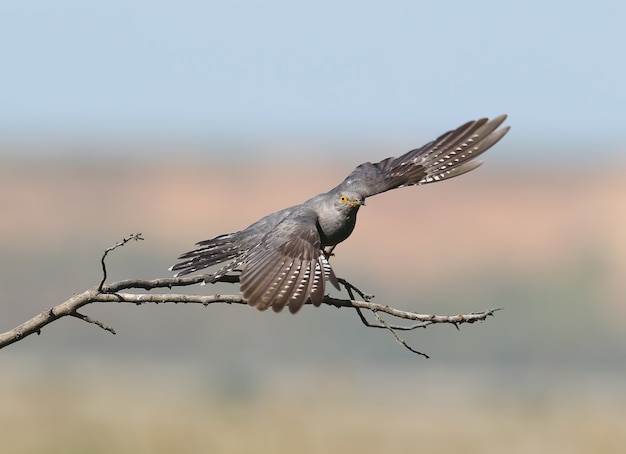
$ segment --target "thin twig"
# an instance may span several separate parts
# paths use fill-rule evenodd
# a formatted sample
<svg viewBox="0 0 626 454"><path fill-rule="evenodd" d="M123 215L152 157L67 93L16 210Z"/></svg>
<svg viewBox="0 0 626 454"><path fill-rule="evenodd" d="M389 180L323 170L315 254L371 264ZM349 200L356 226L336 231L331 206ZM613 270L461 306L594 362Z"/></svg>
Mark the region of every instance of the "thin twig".
<svg viewBox="0 0 626 454"><path fill-rule="evenodd" d="M394 337L398 342L410 351L426 358L430 358L429 355L414 349L408 345L404 339L400 338L393 328L387 324L387 323L380 315L377 311L373 311L374 315L379 321Z"/></svg>
<svg viewBox="0 0 626 454"><path fill-rule="evenodd" d="M141 233L135 233L137 234L132 234L125 238L121 241L110 247L105 250L101 258L101 264L103 275L102 279L97 289L101 292L107 277L107 271L105 261L106 257L108 253L118 248L123 246L127 243L132 240L138 241L140 240L144 240Z"/></svg>
<svg viewBox="0 0 626 454"><path fill-rule="evenodd" d="M493 309L489 311L469 314L470 315L445 316L425 315L402 311L386 306L382 307L376 307L370 302L374 295L368 294L362 291L346 280L339 278L338 281L344 286L357 313L361 321L366 327L386 329L393 335L398 342L411 351L427 358L430 357L424 353L416 350L409 346L404 339L400 338L396 331L410 331L419 328L425 328L430 325L436 323L446 323L453 324L458 331L460 329L459 325L463 323L473 323L479 320L484 320L487 316L491 315L500 308ZM389 324L380 316L379 312L385 312L399 318L415 320L422 320L418 323L407 326ZM379 321L379 324L375 324L368 321L361 309L361 303L367 305L367 309L371 311ZM355 301L354 295L353 291L363 298L363 302Z"/></svg>
<svg viewBox="0 0 626 454"><path fill-rule="evenodd" d="M80 313L75 311L75 312L69 314L69 315L84 321L98 326L104 330L109 332L115 335L117 333L116 332L113 328L106 325L98 320Z"/></svg>
<svg viewBox="0 0 626 454"><path fill-rule="evenodd" d="M342 278L337 278L338 282L344 286L351 298L351 299L355 299L353 295L352 290L354 290L364 301L368 302L372 300L376 295L366 293L362 291L352 284L346 280Z"/></svg>

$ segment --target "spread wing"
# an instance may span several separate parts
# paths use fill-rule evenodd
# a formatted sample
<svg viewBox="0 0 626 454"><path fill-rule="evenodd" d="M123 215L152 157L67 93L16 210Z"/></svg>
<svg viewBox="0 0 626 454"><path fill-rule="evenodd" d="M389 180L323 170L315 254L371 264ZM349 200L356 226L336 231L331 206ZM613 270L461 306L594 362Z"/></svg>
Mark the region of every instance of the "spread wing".
<svg viewBox="0 0 626 454"><path fill-rule="evenodd" d="M240 267L246 261L249 250L259 243L281 222L291 214L290 208L268 215L241 231L217 236L213 238L196 243L196 248L177 257L182 261L170 267L170 271L177 271L175 277L186 275L224 262L230 261L215 273L207 276L204 282L209 283L215 282L221 277Z"/></svg>
<svg viewBox="0 0 626 454"><path fill-rule="evenodd" d="M391 157L374 164L369 162L359 165L335 190L351 190L359 193L364 198L396 188L413 185L424 184L451 178L473 170L483 162L473 160L498 142L508 131L510 127L498 128L506 119L506 115L501 115L490 121L486 118L468 122L461 126L442 135L435 140L396 158Z"/></svg>
<svg viewBox="0 0 626 454"><path fill-rule="evenodd" d="M251 250L245 264L240 277L240 287L244 298L250 305L262 310L272 307L274 311L279 312L287 305L292 313L296 313L309 298L318 307L323 301L326 278L339 290L339 285L332 269L321 249L320 237L316 227L316 217L311 213L289 215L266 235L265 239Z"/></svg>

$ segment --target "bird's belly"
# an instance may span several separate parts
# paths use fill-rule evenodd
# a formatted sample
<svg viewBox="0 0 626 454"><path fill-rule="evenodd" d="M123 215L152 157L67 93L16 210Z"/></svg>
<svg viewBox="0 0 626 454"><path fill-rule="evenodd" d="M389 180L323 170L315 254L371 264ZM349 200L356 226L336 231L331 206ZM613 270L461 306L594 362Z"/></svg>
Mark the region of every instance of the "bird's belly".
<svg viewBox="0 0 626 454"><path fill-rule="evenodd" d="M318 229L321 241L321 247L323 248L327 246L333 246L343 241L348 238L354 229L355 225L355 219L345 223L340 223L332 225L318 225Z"/></svg>

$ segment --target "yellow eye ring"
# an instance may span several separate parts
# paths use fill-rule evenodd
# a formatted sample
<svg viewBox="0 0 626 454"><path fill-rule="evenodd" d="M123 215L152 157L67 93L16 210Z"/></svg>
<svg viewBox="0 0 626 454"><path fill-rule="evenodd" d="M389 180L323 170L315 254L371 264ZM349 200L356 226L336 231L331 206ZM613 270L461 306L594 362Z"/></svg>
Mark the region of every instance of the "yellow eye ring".
<svg viewBox="0 0 626 454"><path fill-rule="evenodd" d="M346 196L345 195L341 195L340 198L340 202L345 203L347 203L348 200Z"/></svg>

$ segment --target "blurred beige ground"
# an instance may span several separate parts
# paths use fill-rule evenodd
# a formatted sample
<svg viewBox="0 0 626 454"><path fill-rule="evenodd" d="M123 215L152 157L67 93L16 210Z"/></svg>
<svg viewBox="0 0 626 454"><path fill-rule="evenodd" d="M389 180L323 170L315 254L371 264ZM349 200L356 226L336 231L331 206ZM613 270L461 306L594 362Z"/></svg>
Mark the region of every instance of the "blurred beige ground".
<svg viewBox="0 0 626 454"><path fill-rule="evenodd" d="M311 376L300 384L266 386L261 393L242 396L226 396L216 393L208 384L175 372L166 377L155 375L162 367L138 370L131 367L99 375L91 366L82 364L82 373L67 380L52 381L31 377L19 383L2 381L0 416L3 447L13 453L47 452L136 453L206 452L217 453L297 452L306 453L348 452L519 453L617 453L623 451L626 396L610 396L601 390L560 388L556 393L509 393L478 387L447 387L432 381L432 376L410 383L395 382L392 390L386 382L371 384L365 389L354 388L348 380L330 370Z"/></svg>
<svg viewBox="0 0 626 454"><path fill-rule="evenodd" d="M626 209L626 168L590 172L585 169L496 168L488 163L483 168L447 183L398 190L368 199L351 238L338 247L332 263L337 273L375 295L378 302L428 313L460 313L500 306L505 309L485 323L462 328L436 327L404 336L410 344L434 356L429 360L413 357L385 332L363 328L354 314L329 308L307 308L299 315L261 313L242 307L93 306L83 311L116 327L117 337L75 320L63 320L2 351L0 385L0 437L11 452L441 452L621 452L626 440L626 338L621 319L626 315ZM242 164L181 154L174 159L35 160L9 159L0 169L0 328L4 331L100 281L100 252L129 233L142 232L147 240L116 251L109 261L111 279L168 276L167 267L196 241L244 227L269 212L294 204L336 185L360 160L346 160L330 170L328 158L307 161L274 157Z"/></svg>

